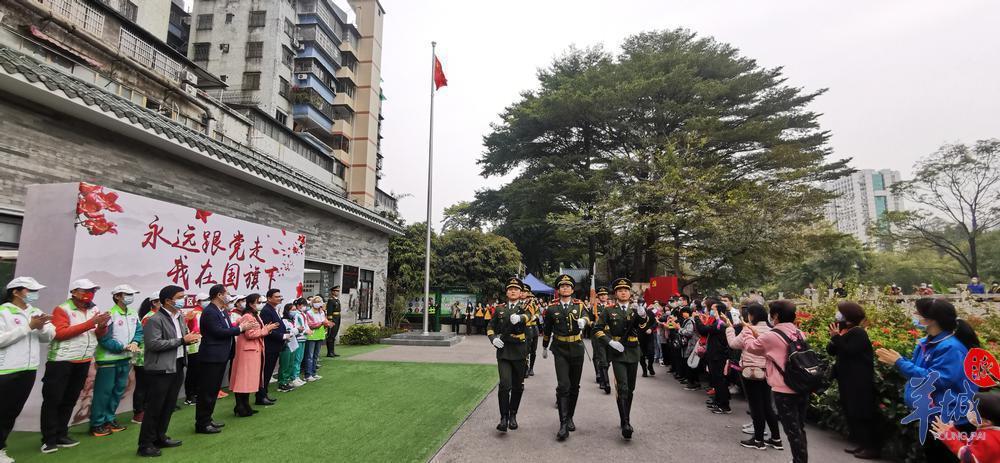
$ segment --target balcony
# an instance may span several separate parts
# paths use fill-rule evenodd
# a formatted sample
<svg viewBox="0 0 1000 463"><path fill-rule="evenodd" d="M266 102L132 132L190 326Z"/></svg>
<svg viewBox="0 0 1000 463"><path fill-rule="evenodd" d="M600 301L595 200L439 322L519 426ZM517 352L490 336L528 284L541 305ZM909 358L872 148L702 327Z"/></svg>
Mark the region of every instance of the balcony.
<svg viewBox="0 0 1000 463"><path fill-rule="evenodd" d="M333 104L337 106L346 106L353 109L354 107L354 102L353 98L344 92L340 92L342 93L337 93L334 99Z"/></svg>
<svg viewBox="0 0 1000 463"><path fill-rule="evenodd" d="M340 41L335 39L328 35L324 29L314 24L299 24L296 29L296 39L300 42L306 42L314 44L319 51L325 55L328 60L336 64L337 67L341 66L341 56L339 47Z"/></svg>
<svg viewBox="0 0 1000 463"><path fill-rule="evenodd" d="M352 83L356 84L357 82L354 71L350 67L346 66L342 66L335 72L335 77L339 79L349 79Z"/></svg>
<svg viewBox="0 0 1000 463"><path fill-rule="evenodd" d="M341 42L339 49L345 53L349 53L357 57L358 55L355 44L350 40L345 40Z"/></svg>
<svg viewBox="0 0 1000 463"><path fill-rule="evenodd" d="M353 130L351 123L349 121L341 119L335 120L332 127L332 132L342 134L346 136L352 136Z"/></svg>
<svg viewBox="0 0 1000 463"><path fill-rule="evenodd" d="M293 106L293 118L299 131L308 131L318 136L321 140L328 141L332 136L331 131L334 119L334 111L331 105L315 90L311 88L293 88L289 95L289 100Z"/></svg>
<svg viewBox="0 0 1000 463"><path fill-rule="evenodd" d="M300 79L298 74L293 77L295 77L295 81L294 85L299 88L307 88L315 90L326 102L332 104L335 99L335 93L314 74L305 74L306 79Z"/></svg>
<svg viewBox="0 0 1000 463"><path fill-rule="evenodd" d="M394 212L398 212L397 202L396 198L380 189L376 188L375 193L375 204L377 210L381 210Z"/></svg>

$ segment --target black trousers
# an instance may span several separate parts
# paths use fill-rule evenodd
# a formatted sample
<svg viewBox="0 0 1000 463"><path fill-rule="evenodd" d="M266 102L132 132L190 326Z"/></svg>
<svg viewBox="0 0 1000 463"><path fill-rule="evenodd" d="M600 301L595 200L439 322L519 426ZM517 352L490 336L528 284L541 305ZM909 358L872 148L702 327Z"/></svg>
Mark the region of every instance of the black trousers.
<svg viewBox="0 0 1000 463"><path fill-rule="evenodd" d="M759 441L763 441L763 435L765 428L765 423L770 431L770 435L772 439L780 439L780 433L778 425L778 419L773 407L771 389L765 380L753 380L744 378L743 382L747 400L753 424L754 432L754 438Z"/></svg>
<svg viewBox="0 0 1000 463"><path fill-rule="evenodd" d="M198 353L193 354L188 354L187 359L187 368L185 374L184 386L185 396L186 399L193 399L198 393L198 383L200 375L200 363Z"/></svg>
<svg viewBox="0 0 1000 463"><path fill-rule="evenodd" d="M340 321L337 321L335 325L327 330L325 342L327 349L327 355L333 355L335 352L336 338L339 332L340 326Z"/></svg>
<svg viewBox="0 0 1000 463"><path fill-rule="evenodd" d="M724 372L727 361L726 358L708 360L708 365L711 385L715 390L715 394L714 399L716 404L720 407L726 409L730 409L730 394L728 386L728 382Z"/></svg>
<svg viewBox="0 0 1000 463"><path fill-rule="evenodd" d="M263 368L263 376L262 384L256 395L256 400L258 401L262 400L268 396L268 389L270 381L276 367L280 353L280 351L273 351L266 347L265 349Z"/></svg>
<svg viewBox="0 0 1000 463"><path fill-rule="evenodd" d="M195 425L196 429L201 429L211 425L214 411L226 368L226 362L201 362L199 370L199 376L197 382L197 401Z"/></svg>
<svg viewBox="0 0 1000 463"><path fill-rule="evenodd" d="M136 365L133 369L135 374L135 381L132 399L134 413L139 413L144 411L144 406L147 390L147 382L144 367Z"/></svg>
<svg viewBox="0 0 1000 463"><path fill-rule="evenodd" d="M26 370L8 374L0 375L0 450L5 449L7 439L13 428L17 418L23 409L33 387L37 370Z"/></svg>
<svg viewBox="0 0 1000 463"><path fill-rule="evenodd" d="M498 359L498 372L499 376L498 397L499 406L501 417L507 417L509 412L517 412L524 388L524 382L527 365L526 360L520 359L516 360Z"/></svg>
<svg viewBox="0 0 1000 463"><path fill-rule="evenodd" d="M775 392L773 394L778 417L784 429L793 459L793 463L808 463L807 441L805 429L805 420L809 399L807 395L799 394L790 394ZM943 461L941 460L928 460L932 461Z"/></svg>
<svg viewBox="0 0 1000 463"><path fill-rule="evenodd" d="M91 366L91 362L79 363L74 363L67 361L48 361L43 378L41 416L42 443L55 445L60 438L68 437L68 425L80 394L84 386Z"/></svg>
<svg viewBox="0 0 1000 463"><path fill-rule="evenodd" d="M537 325L527 327L526 335L527 333L528 353L528 369L534 370L533 369L537 356L538 341L539 335L539 330Z"/></svg>
<svg viewBox="0 0 1000 463"><path fill-rule="evenodd" d="M155 442L164 441L167 437L166 433L182 386L184 382L184 358L177 359L176 373L166 373L162 371L146 371L148 390L147 400L145 405L144 418L140 430L138 444L139 448L146 448L153 447Z"/></svg>

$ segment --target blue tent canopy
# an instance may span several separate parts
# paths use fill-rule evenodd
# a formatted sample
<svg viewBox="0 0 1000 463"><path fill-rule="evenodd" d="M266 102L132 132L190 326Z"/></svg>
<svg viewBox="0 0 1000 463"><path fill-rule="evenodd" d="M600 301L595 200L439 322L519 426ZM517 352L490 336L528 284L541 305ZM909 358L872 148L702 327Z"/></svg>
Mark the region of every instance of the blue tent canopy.
<svg viewBox="0 0 1000 463"><path fill-rule="evenodd" d="M530 286L533 293L554 294L555 290L531 274L527 274L523 280L524 283Z"/></svg>

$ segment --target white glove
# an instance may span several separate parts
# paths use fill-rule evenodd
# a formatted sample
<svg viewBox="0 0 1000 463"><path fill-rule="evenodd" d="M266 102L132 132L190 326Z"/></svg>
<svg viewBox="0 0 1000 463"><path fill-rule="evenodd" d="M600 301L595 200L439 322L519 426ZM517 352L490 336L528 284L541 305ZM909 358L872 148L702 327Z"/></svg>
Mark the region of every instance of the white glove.
<svg viewBox="0 0 1000 463"><path fill-rule="evenodd" d="M579 329L583 330L586 327L587 323L587 319L583 318L581 318L577 320L577 323L579 327Z"/></svg>
<svg viewBox="0 0 1000 463"><path fill-rule="evenodd" d="M645 308L641 305L638 305L636 309L636 312L639 317L645 317L646 312Z"/></svg>
<svg viewBox="0 0 1000 463"><path fill-rule="evenodd" d="M492 342L492 343L497 349L501 349L505 346L503 342L499 337L495 337Z"/></svg>
<svg viewBox="0 0 1000 463"><path fill-rule="evenodd" d="M542 355L543 359L547 359L549 350L547 349L543 349L543 353Z"/></svg>
<svg viewBox="0 0 1000 463"><path fill-rule="evenodd" d="M510 319L511 323L516 325L517 324L521 322L521 315L517 314L511 314Z"/></svg>
<svg viewBox="0 0 1000 463"><path fill-rule="evenodd" d="M615 350L619 352L624 352L625 348L623 344L618 341L613 340L609 342L609 346Z"/></svg>

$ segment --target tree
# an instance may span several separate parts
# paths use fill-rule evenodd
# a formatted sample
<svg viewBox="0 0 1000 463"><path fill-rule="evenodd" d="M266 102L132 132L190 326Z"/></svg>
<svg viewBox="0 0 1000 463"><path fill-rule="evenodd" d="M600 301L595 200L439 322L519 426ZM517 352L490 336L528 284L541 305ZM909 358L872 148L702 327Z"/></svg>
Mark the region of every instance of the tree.
<svg viewBox="0 0 1000 463"><path fill-rule="evenodd" d="M434 245L435 258L432 275L432 280L436 288L462 288L486 298L500 298L504 291L507 279L517 274L521 263L521 254L509 239L490 233L485 233L475 230L452 230L441 235Z"/></svg>
<svg viewBox="0 0 1000 463"><path fill-rule="evenodd" d="M851 235L843 234L830 230L825 230L809 238L810 253L802 260L789 267L780 277L780 289L793 293L798 293L810 283L820 283L832 289L838 281L856 278L866 271L869 265L869 256L859 241Z"/></svg>
<svg viewBox="0 0 1000 463"><path fill-rule="evenodd" d="M462 201L449 206L444 210L441 231L446 232L452 230L481 230L480 222L473 214L470 202L466 201Z"/></svg>
<svg viewBox="0 0 1000 463"><path fill-rule="evenodd" d="M731 46L681 29L643 33L627 38L619 55L573 50L539 75L540 91L528 92L502 115L503 120L487 137L487 152L480 161L484 175L502 174L515 167L525 168L509 185L478 193L474 208L483 213L498 211L498 234L527 228L525 218L544 219L548 240L530 241L534 236L513 238L532 265L537 258L527 246L541 246L541 252L565 253L581 248L589 266L600 252L608 258L608 272L644 280L666 271L678 276L683 285L762 277L773 273L772 261L801 255L804 241L796 238L800 230L819 219L818 212L830 195L813 185L844 174L847 159L829 163L828 133L819 129L818 115L806 108L823 90L808 92L786 85L780 68L762 68ZM517 213L524 203L530 215Z"/></svg>
<svg viewBox="0 0 1000 463"><path fill-rule="evenodd" d="M386 288L386 297L390 311L390 326L397 326L408 301L422 297L424 286L426 223L422 222L405 227L403 235L390 238L389 245ZM432 240L436 237L432 233Z"/></svg>
<svg viewBox="0 0 1000 463"><path fill-rule="evenodd" d="M897 183L892 186L894 193L926 209L897 212L887 215L890 222L889 232L907 242L935 249L953 258L969 277L979 276L980 258L978 241L984 233L1000 225L1000 139L978 140L972 147L962 144L945 145L915 165L915 174L912 180Z"/></svg>

